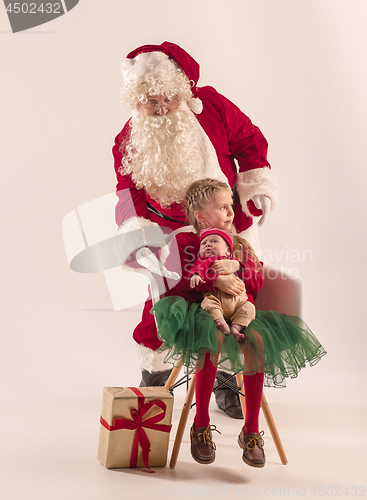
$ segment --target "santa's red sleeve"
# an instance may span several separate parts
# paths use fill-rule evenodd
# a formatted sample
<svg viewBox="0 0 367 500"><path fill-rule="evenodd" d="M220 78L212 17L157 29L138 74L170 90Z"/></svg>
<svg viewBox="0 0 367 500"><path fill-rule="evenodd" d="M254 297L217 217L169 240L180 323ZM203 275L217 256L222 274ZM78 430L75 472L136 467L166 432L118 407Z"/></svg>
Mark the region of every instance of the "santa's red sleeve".
<svg viewBox="0 0 367 500"><path fill-rule="evenodd" d="M238 171L236 181L236 188L240 198L242 209L247 216L261 215L261 211L257 210L251 200L254 195L265 195L271 199L271 207L274 208L277 196L277 186L267 158L268 144L266 139L258 127L254 125L248 117L234 104L225 97L218 93L218 97L222 110L222 118L227 131L228 144L229 152L236 160L238 164Z"/></svg>

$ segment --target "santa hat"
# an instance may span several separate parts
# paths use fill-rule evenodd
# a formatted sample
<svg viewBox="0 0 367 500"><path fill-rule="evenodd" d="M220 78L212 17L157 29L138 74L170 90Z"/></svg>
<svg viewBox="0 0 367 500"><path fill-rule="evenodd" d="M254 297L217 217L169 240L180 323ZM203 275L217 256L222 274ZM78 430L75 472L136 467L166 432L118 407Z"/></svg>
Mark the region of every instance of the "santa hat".
<svg viewBox="0 0 367 500"><path fill-rule="evenodd" d="M206 236L214 234L215 235L220 235L228 244L230 249L230 253L232 256L233 251L233 247L234 243L233 239L233 235L230 231L218 229L219 228L207 228L200 231L200 235L199 237L201 242Z"/></svg>
<svg viewBox="0 0 367 500"><path fill-rule="evenodd" d="M164 42L160 45L146 45L139 47L128 54L121 67L125 85L123 95L125 101L131 101L132 95L135 92L136 102L140 100L147 93L156 94L165 93L165 86L168 91L172 92L173 88L178 91L181 98L186 99L191 110L198 114L202 111L202 103L197 97L197 84L200 73L200 68L198 63L183 49L174 43L168 42Z"/></svg>

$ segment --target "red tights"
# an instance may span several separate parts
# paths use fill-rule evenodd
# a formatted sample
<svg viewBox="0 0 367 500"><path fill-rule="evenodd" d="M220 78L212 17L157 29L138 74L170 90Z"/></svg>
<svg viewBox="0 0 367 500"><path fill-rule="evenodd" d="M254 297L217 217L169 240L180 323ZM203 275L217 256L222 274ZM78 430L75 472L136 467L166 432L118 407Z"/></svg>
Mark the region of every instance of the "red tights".
<svg viewBox="0 0 367 500"><path fill-rule="evenodd" d="M243 375L244 387L245 399L246 413L244 429L245 429L245 434L252 432L259 433L259 415L261 403L263 389L264 373L257 373L253 375Z"/></svg>
<svg viewBox="0 0 367 500"><path fill-rule="evenodd" d="M215 367L208 352L205 357L205 358L203 368L196 372L195 386L196 404L196 412L194 420L195 429L202 427L208 427L210 422L209 411L209 404L217 372L217 357L215 361Z"/></svg>
<svg viewBox="0 0 367 500"><path fill-rule="evenodd" d="M196 396L196 414L194 419L195 429L202 427L208 427L210 423L209 410L209 404L217 370L216 366L214 366L209 353L206 355L203 367L196 374L195 390ZM257 373L253 375L244 375L244 385L246 410L245 429L245 434L252 432L259 432L258 422L263 388L264 373Z"/></svg>

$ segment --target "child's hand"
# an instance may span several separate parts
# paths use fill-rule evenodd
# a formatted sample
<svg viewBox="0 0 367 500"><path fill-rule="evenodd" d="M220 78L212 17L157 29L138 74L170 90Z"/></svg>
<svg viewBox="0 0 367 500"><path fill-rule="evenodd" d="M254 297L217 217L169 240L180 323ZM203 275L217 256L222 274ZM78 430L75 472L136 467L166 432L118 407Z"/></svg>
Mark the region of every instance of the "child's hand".
<svg viewBox="0 0 367 500"><path fill-rule="evenodd" d="M216 260L211 267L215 272L216 274L225 275L232 274L236 272L240 269L240 264L237 260L219 259L221 260Z"/></svg>
<svg viewBox="0 0 367 500"><path fill-rule="evenodd" d="M190 288L194 288L200 284L201 283L205 283L205 281L198 275L193 275L190 279Z"/></svg>

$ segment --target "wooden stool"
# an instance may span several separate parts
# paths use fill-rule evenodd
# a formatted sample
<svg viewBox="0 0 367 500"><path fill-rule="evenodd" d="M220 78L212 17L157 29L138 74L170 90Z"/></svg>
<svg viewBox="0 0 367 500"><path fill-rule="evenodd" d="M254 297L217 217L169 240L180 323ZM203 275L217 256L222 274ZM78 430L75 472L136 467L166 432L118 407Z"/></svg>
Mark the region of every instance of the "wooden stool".
<svg viewBox="0 0 367 500"><path fill-rule="evenodd" d="M191 377L191 378L184 402L177 429L169 465L170 469L175 468L185 429L195 390L195 373ZM261 407L269 429L281 461L284 465L288 463L279 435L267 401L263 392L262 397ZM165 389L169 390L175 382L182 368L182 360L179 360L175 365L165 385ZM245 405L245 396L243 393L239 392L241 406L244 419L246 414ZM243 377L241 373L236 373L236 382L238 387L243 388Z"/></svg>

